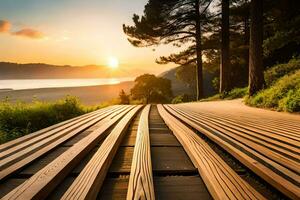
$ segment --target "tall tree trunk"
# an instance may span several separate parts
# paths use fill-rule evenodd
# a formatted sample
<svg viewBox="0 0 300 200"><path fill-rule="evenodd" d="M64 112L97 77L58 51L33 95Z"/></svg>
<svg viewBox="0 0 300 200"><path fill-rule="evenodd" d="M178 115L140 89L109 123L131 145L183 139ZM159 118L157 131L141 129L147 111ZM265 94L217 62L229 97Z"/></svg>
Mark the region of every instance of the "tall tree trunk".
<svg viewBox="0 0 300 200"><path fill-rule="evenodd" d="M249 74L249 41L250 37L249 20L249 16L247 13L244 18L244 44L245 48L244 53L245 67L244 65L245 69L244 69L245 71L245 75L248 74Z"/></svg>
<svg viewBox="0 0 300 200"><path fill-rule="evenodd" d="M244 66L243 67L243 73L242 75L243 79L242 84L248 84L248 79L247 79L249 72L249 45L250 35L249 20L250 16L249 15L249 9L247 6L244 12L244 47L245 48L243 52L244 52L243 55L245 62ZM248 7L248 0L244 0L244 4L247 4Z"/></svg>
<svg viewBox="0 0 300 200"><path fill-rule="evenodd" d="M222 0L222 20L221 41L221 56L220 75L220 87L219 91L220 93L227 92L231 89L232 86L231 81L230 57L229 52L229 0Z"/></svg>
<svg viewBox="0 0 300 200"><path fill-rule="evenodd" d="M251 3L250 13L251 17L250 29L250 33L249 56L249 95L251 96L253 95L261 89L262 89L264 85L263 62L263 51L262 47L263 39L263 1L261 0L252 0Z"/></svg>
<svg viewBox="0 0 300 200"><path fill-rule="evenodd" d="M199 100L203 97L203 81L202 62L202 55L201 36L201 28L200 13L199 0L196 0L196 40L196 54L197 58L196 73L196 88L197 90L196 99Z"/></svg>

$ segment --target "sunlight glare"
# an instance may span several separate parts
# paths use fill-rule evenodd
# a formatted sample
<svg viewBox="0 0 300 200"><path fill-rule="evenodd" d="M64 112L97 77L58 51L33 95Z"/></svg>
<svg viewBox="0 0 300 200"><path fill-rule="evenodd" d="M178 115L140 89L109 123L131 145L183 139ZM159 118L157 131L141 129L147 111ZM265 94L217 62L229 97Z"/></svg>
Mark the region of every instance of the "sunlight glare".
<svg viewBox="0 0 300 200"><path fill-rule="evenodd" d="M119 67L119 62L118 58L114 57L109 57L108 60L108 67L113 68L111 69L115 69Z"/></svg>

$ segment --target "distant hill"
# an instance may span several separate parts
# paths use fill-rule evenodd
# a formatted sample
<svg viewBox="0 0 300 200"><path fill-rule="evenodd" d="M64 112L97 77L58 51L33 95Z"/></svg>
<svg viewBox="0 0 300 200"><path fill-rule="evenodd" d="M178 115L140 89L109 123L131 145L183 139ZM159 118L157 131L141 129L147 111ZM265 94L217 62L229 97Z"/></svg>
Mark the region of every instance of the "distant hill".
<svg viewBox="0 0 300 200"><path fill-rule="evenodd" d="M145 73L137 70L133 70L130 73L127 71L119 69L114 70L110 70L105 66L90 65L86 66L71 66L67 65L63 66L56 65L52 65L40 63L25 64L21 64L6 62L0 62L0 79L60 79L93 78L109 78L128 77L129 73L132 77ZM172 83L172 88L174 95L187 94L194 94L195 92L184 83L176 78L176 71L179 67L176 67L160 74L160 77L168 78ZM211 81L214 76L208 72L204 72L204 92L205 96L209 96L214 94L214 90L211 85Z"/></svg>
<svg viewBox="0 0 300 200"><path fill-rule="evenodd" d="M175 96L185 94L190 94L188 95L195 94L195 90L192 89L188 87L185 83L181 81L176 78L176 70L180 67L176 67L164 72L159 75L161 77L167 78L167 79L171 80L172 84L172 89ZM204 70L204 96L210 96L216 93L213 87L212 86L212 80L214 77L214 75Z"/></svg>
<svg viewBox="0 0 300 200"><path fill-rule="evenodd" d="M0 62L0 79L50 79L48 78L54 79L58 79L65 78L63 79L72 78L99 78L122 77L127 77L129 72L122 71L117 69L113 71L104 66L100 66L94 65L78 67L74 66L61 66L45 64L41 63L27 64L21 64L5 62Z"/></svg>

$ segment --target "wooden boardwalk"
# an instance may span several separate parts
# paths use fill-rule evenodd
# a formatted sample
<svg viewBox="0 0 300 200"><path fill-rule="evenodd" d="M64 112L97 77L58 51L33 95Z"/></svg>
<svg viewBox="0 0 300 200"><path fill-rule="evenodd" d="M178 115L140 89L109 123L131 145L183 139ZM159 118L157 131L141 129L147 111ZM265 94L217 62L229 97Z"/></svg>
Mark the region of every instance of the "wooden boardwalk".
<svg viewBox="0 0 300 200"><path fill-rule="evenodd" d="M300 117L296 115L283 114L259 109L249 108L238 103L225 101L217 103L193 103L173 105L151 105L143 106L117 105L102 109L52 126L9 142L0 146L0 198L6 199L141 199L271 199L270 193L276 194L275 198L300 199ZM254 175L254 179L245 178L230 162L233 158L240 165ZM256 181L268 188L260 187Z"/></svg>

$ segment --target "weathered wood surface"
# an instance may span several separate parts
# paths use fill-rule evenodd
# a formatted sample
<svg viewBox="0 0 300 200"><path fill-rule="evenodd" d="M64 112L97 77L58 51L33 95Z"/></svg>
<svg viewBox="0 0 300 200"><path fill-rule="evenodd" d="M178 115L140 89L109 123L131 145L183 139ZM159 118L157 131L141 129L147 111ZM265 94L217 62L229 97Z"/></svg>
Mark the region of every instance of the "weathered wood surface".
<svg viewBox="0 0 300 200"><path fill-rule="evenodd" d="M117 110L113 109L112 110L104 111L97 115L90 117L92 118L85 119L77 123L72 126L66 128L52 135L52 131L48 137L46 132L46 136L42 135L44 139L40 139L32 144L25 147L26 148L16 150L14 154L11 154L0 161L0 180L5 178L16 171L43 155L64 142L69 139L73 137L81 131L98 122L111 114ZM32 138L33 141L37 138ZM7 149L8 152L11 149ZM14 149L16 147L11 147Z"/></svg>
<svg viewBox="0 0 300 200"><path fill-rule="evenodd" d="M134 106L126 106L120 111L116 112L107 118L106 117L105 121L102 126L95 130L88 136L73 146L33 176L27 181L6 195L3 199L39 199L43 198L49 194L64 178L82 159L99 141L105 137L104 132L110 128L128 112L133 113L129 110L135 109Z"/></svg>
<svg viewBox="0 0 300 200"><path fill-rule="evenodd" d="M29 140L40 135L48 133L48 132L53 130L56 129L55 131L58 131L63 129L64 125L72 125L72 123L76 121L80 121L80 120L93 115L97 113L102 112L108 109L111 109L117 106L111 106L113 107L108 107L104 109L102 109L89 113L73 118L59 123L53 125L40 130L29 134L24 136L0 145L0 156L6 150L12 147L18 147L18 145L28 141Z"/></svg>
<svg viewBox="0 0 300 200"><path fill-rule="evenodd" d="M54 129L43 132L42 133L44 134L36 134L40 132L38 132L30 134L27 136L31 136L30 139L26 136L20 138L16 140L19 140L23 142L15 144L12 146L4 150L0 151L0 159L3 159L9 156L12 157L20 157L24 154L25 150L25 149L34 150L33 146L31 145L36 145L37 147L41 146L42 142L44 142L44 139L51 137L56 137L62 135L63 135L69 131L73 130L78 127L94 119L101 117L105 114L114 110L115 109L104 109L106 110L102 110L94 112L90 115L84 116L78 119L54 128ZM10 155L15 154L12 156Z"/></svg>
<svg viewBox="0 0 300 200"><path fill-rule="evenodd" d="M138 128L132 163L129 181L127 196L127 200L144 199L150 200L155 199L153 182L152 169L151 159L150 144L149 129L149 125L148 121L150 109L150 105L147 105L142 112Z"/></svg>
<svg viewBox="0 0 300 200"><path fill-rule="evenodd" d="M162 106L163 105L158 105L158 109L160 114L166 123L183 146L186 151L196 167L197 167L201 176L209 190L214 199L265 199L257 192L247 183L240 177L218 156L209 146L204 140L197 136L195 132L194 132L173 116L166 111Z"/></svg>
<svg viewBox="0 0 300 200"><path fill-rule="evenodd" d="M300 137L300 120L299 116L272 112L259 109L249 108L245 106L238 105L222 102L218 104L206 103L196 103L166 106L166 109L175 116L199 131L215 142L235 157L259 176L283 193L293 199L300 199L300 163L299 159L300 151L299 141Z"/></svg>
<svg viewBox="0 0 300 200"><path fill-rule="evenodd" d="M135 199L212 199L264 199L250 184L254 187L253 182L242 178L219 156L199 134L210 139L214 145L219 146L236 158L247 167L287 196L293 199L299 199L300 171L299 163L300 157L300 118L296 115L289 115L245 107L231 103L222 102L218 103L193 103L173 105L161 105L157 107L148 105L140 112L142 106L113 106L72 119L66 121L7 143L0 146L0 195L7 199L59 199L94 199L98 198Z"/></svg>
<svg viewBox="0 0 300 200"><path fill-rule="evenodd" d="M126 129L133 118L137 112L142 106L136 106L124 116L121 120L107 137L102 144L98 150L69 188L65 193L62 199L96 199L96 198L101 187L109 167L115 155L117 150L120 145Z"/></svg>

